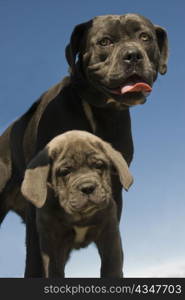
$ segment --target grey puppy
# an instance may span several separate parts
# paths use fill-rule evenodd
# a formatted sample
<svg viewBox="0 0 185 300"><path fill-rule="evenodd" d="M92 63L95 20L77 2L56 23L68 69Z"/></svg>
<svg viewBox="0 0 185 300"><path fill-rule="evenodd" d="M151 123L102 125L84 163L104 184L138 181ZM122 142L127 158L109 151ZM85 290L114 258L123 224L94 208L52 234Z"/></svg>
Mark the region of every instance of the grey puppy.
<svg viewBox="0 0 185 300"><path fill-rule="evenodd" d="M43 260L45 277L64 277L64 269L71 250L85 247L92 242L96 243L101 259L101 277L122 277L123 256L117 216L117 208L113 197L111 185L111 173L113 167L117 173L124 188L127 190L132 183L132 177L129 172L127 164L119 152L113 149L110 145L99 138L91 134L84 131L70 131L54 138L30 163L26 171L22 186L22 192L26 198L34 204L37 208L37 229L39 234L40 246Z"/></svg>
<svg viewBox="0 0 185 300"><path fill-rule="evenodd" d="M129 106L145 103L147 94L151 92L153 84L157 77L158 73L165 74L167 67L168 48L166 31L159 26L154 25L147 19L137 14L128 14L124 15L112 15L100 16L82 24L76 26L71 36L70 42L66 49L66 57L70 67L71 75L43 94L39 100L20 118L9 127L0 138L0 224L10 209L16 212L26 221L27 231L27 254L25 275L29 277L37 277L42 275L41 259L34 265L35 257L38 249L36 241L37 232L35 226L35 208L31 205L26 217L25 202L20 193L20 188L26 167L32 158L50 141L56 136L70 130L77 129L91 132L108 142L121 153L129 165L133 156L133 146ZM114 176L114 196L117 206L118 219L120 220L122 208L122 188L117 176Z"/></svg>

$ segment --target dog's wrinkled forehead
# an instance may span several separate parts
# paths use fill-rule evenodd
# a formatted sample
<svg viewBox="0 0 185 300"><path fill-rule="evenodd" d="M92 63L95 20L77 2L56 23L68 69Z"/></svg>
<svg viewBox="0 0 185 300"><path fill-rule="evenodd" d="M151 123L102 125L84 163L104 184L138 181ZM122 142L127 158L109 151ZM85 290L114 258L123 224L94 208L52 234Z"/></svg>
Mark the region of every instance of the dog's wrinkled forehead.
<svg viewBox="0 0 185 300"><path fill-rule="evenodd" d="M94 146L82 140L78 140L74 143L75 142L68 142L65 146L63 150L64 151L59 152L56 161L56 162L59 166L60 164L68 166L76 167L76 168L93 163L94 160L99 158L103 158L104 156L99 150L98 152Z"/></svg>
<svg viewBox="0 0 185 300"><path fill-rule="evenodd" d="M151 30L152 31L154 31L154 27L152 23L146 18L142 16L135 14L127 14L123 15L108 15L95 17L93 20L93 25L90 29L90 37L102 33L107 34L105 33L119 34L124 35L122 34L127 34L129 35L139 30L143 30L147 28Z"/></svg>
<svg viewBox="0 0 185 300"><path fill-rule="evenodd" d="M57 162L70 162L76 165L80 165L81 164L87 160L87 158L94 157L101 154L103 157L103 152L99 149L98 144L99 139L89 133L81 132L77 131L73 131L73 132L66 133L56 138L49 144L48 149L51 156L52 157L54 157Z"/></svg>

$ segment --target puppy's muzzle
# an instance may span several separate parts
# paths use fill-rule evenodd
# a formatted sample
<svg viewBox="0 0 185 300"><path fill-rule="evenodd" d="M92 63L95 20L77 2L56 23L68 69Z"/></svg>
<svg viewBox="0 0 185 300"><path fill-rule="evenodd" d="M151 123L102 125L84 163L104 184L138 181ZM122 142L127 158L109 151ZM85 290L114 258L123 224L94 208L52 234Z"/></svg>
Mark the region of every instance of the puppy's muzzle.
<svg viewBox="0 0 185 300"><path fill-rule="evenodd" d="M82 185L78 188L83 194L88 195L92 194L96 189L97 185L97 184L92 182L90 183L86 183L80 184Z"/></svg>
<svg viewBox="0 0 185 300"><path fill-rule="evenodd" d="M84 213L88 213L92 211L96 211L102 209L107 206L108 202L107 196L99 183L98 184L97 178L94 178L94 180L85 178L85 180L80 180L83 178L78 178L78 179L73 186L73 191L75 191L76 197L72 197L70 201L70 207L71 207L73 211Z"/></svg>

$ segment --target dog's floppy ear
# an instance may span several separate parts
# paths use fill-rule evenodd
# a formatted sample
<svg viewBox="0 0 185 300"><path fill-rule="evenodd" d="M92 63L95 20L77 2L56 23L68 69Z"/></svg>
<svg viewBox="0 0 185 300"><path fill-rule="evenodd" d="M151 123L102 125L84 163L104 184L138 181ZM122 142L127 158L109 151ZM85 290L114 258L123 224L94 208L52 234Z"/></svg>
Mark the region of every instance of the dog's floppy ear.
<svg viewBox="0 0 185 300"><path fill-rule="evenodd" d="M160 74L163 75L167 72L167 68L168 54L168 40L167 33L165 29L157 25L155 25L156 36L157 36L158 45L160 52L159 70Z"/></svg>
<svg viewBox="0 0 185 300"><path fill-rule="evenodd" d="M23 182L21 187L21 191L25 198L30 201L37 207L39 208L43 206L46 200L47 194L47 179L49 174L50 166L50 157L49 157L47 148L43 148L45 149L43 150L37 154L29 164L25 172L25 174Z"/></svg>
<svg viewBox="0 0 185 300"><path fill-rule="evenodd" d="M109 144L105 142L101 143L100 142L100 147L103 147L103 150L116 169L118 173L120 180L120 181L126 191L127 191L133 182L133 178L130 172L127 164L121 153L112 148L113 147Z"/></svg>
<svg viewBox="0 0 185 300"><path fill-rule="evenodd" d="M67 61L71 69L71 73L73 74L75 70L75 66L76 58L77 55L80 51L82 45L83 37L85 32L89 27L91 25L92 21L87 21L89 22L82 23L76 26L73 31L71 37L70 42L66 47L66 48L65 52Z"/></svg>

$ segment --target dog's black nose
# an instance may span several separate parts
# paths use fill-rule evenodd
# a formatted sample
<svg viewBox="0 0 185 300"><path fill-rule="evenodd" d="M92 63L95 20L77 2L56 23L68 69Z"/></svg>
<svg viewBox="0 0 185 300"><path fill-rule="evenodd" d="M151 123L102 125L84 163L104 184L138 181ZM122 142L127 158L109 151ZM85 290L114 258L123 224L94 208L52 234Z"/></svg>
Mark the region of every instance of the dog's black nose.
<svg viewBox="0 0 185 300"><path fill-rule="evenodd" d="M96 187L96 185L94 184L85 184L80 187L82 188L80 188L83 193L88 195L94 192L94 191Z"/></svg>
<svg viewBox="0 0 185 300"><path fill-rule="evenodd" d="M136 49L129 49L125 54L124 52L123 58L124 62L129 63L136 63L141 60L143 59L142 52L141 54L140 50Z"/></svg>

